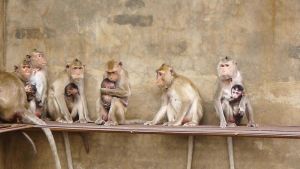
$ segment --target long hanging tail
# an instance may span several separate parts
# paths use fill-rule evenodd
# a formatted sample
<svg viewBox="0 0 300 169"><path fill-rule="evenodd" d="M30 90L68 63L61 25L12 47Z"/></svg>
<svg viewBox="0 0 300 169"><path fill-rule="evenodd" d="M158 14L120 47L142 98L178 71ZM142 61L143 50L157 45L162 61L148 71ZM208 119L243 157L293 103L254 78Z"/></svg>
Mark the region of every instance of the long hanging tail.
<svg viewBox="0 0 300 169"><path fill-rule="evenodd" d="M89 145L89 140L87 136L87 134L81 133L79 133L83 143L86 153L89 153L90 148Z"/></svg>
<svg viewBox="0 0 300 169"><path fill-rule="evenodd" d="M33 141L27 133L23 132L22 133L29 142L31 145L33 149L35 155L36 153L37 155L37 151L35 143Z"/></svg>
<svg viewBox="0 0 300 169"><path fill-rule="evenodd" d="M65 149L67 158L68 165L68 169L73 169L73 164L71 151L69 139L69 136L67 132L62 132L65 145Z"/></svg>
<svg viewBox="0 0 300 169"><path fill-rule="evenodd" d="M50 129L48 128L42 128L42 129L46 136L50 145L51 150L53 155L53 157L55 161L56 169L61 169L61 166L59 158L55 141L52 133ZM34 124L41 125L46 125L46 123L31 113L26 111L23 116L24 119L27 120L28 120Z"/></svg>

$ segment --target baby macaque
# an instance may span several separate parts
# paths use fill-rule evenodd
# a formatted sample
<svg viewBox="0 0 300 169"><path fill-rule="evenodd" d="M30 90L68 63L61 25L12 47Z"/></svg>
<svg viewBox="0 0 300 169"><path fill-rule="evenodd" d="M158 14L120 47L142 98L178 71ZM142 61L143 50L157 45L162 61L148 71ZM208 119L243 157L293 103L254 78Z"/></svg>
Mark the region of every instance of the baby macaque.
<svg viewBox="0 0 300 169"><path fill-rule="evenodd" d="M83 108L80 103L80 95L78 86L74 83L69 83L65 88L65 98L66 104L68 109L71 114L72 119L75 120L75 118L78 118L78 112L80 108L82 112L82 108Z"/></svg>
<svg viewBox="0 0 300 169"><path fill-rule="evenodd" d="M241 109L240 104L243 98L243 101L248 100L244 97L246 97L244 94L244 89L242 85L237 84L233 86L231 90L231 96L229 100L229 105L230 105L229 109L232 109L229 111L233 113L232 114L228 114L227 117L227 121L232 124L235 125L240 125L240 123L245 113L245 110ZM245 103L243 104L248 104L248 101Z"/></svg>

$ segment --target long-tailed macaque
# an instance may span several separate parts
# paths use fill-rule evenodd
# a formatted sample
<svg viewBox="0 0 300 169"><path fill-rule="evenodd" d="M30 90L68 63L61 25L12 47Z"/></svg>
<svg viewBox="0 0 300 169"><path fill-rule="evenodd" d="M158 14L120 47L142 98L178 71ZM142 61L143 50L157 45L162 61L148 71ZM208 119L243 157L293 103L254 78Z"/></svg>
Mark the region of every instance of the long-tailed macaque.
<svg viewBox="0 0 300 169"><path fill-rule="evenodd" d="M81 123L91 122L91 121L88 115L89 114L88 112L86 100L84 89L84 73L85 67L82 63L82 62L77 59L74 59L71 64L67 64L65 70L59 74L58 78L53 82L49 90L48 103L48 109L50 117L54 120L59 122L63 122L72 123L73 121L70 111L68 109L65 98L65 88L69 83L73 83L78 87L80 95L77 105L78 107L82 107L82 109L78 109L79 121Z"/></svg>
<svg viewBox="0 0 300 169"><path fill-rule="evenodd" d="M83 107L81 103L80 105L81 100L78 86L74 83L69 83L65 88L65 98L66 104L68 109L71 114L73 121L77 118L78 114L78 112L82 112Z"/></svg>
<svg viewBox="0 0 300 169"><path fill-rule="evenodd" d="M35 49L31 52L31 54L26 56L28 57L26 58L30 59L32 65L33 71L32 75L31 76L30 83L36 86L37 91L36 94L36 106L37 112L38 112L44 116L45 116L46 110L46 103L48 86L47 81L47 61L45 56L44 53Z"/></svg>
<svg viewBox="0 0 300 169"><path fill-rule="evenodd" d="M242 81L242 77L237 67L237 63L233 60L228 57L223 58L218 64L217 68L219 80L219 85L215 95L215 108L220 120L220 127L224 128L228 125L232 125L233 121L233 114L230 103L230 99L232 95L231 90L233 86L238 84L239 85L243 86ZM253 111L250 103L244 93L239 103L239 109L240 113L241 113L245 112L247 116L248 120L248 126L253 127L255 127L255 125L253 117Z"/></svg>
<svg viewBox="0 0 300 169"><path fill-rule="evenodd" d="M29 102L31 112L35 114L35 115L39 117L41 116L41 112L37 111L36 110L36 102L37 104L36 96L37 90L35 85L31 84L30 79L32 75L32 68L30 58L29 60L27 56L19 65L15 65L15 72L16 74L23 83L27 97L27 101Z"/></svg>
<svg viewBox="0 0 300 169"><path fill-rule="evenodd" d="M157 73L156 82L157 86L161 88L163 93L162 94L162 104L160 109L155 116L153 120L147 122L143 124L148 125L155 125L161 123L162 119L167 115L168 122L164 123L164 125L173 126L178 126L182 125L189 126L194 126L199 124L203 116L203 109L201 103L202 101L198 90L194 84L187 78L183 76L176 73L171 66L164 64L155 72Z"/></svg>
<svg viewBox="0 0 300 169"><path fill-rule="evenodd" d="M131 88L130 86L128 72L123 68L122 63L114 60L109 60L106 65L106 71L104 75L103 81L101 85L100 94L101 95L96 104L97 105L96 110L100 116L95 122L96 124L105 125L131 124L136 123L142 123L142 120L125 120L125 114L127 110L128 102L128 98L131 94Z"/></svg>
<svg viewBox="0 0 300 169"><path fill-rule="evenodd" d="M46 123L37 117L31 112L30 112L23 83L18 77L11 73L0 71L0 120L8 122L14 122L19 121L28 122L32 124L45 125ZM50 129L46 128L42 128L49 142L51 149L55 162L56 169L61 169L61 166L56 147L55 141Z"/></svg>

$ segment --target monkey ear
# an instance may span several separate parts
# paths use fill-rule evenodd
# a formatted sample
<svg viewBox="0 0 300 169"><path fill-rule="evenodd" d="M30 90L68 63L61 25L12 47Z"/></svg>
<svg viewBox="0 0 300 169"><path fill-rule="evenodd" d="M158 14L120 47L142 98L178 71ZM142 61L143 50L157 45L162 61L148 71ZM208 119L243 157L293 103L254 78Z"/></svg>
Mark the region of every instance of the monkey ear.
<svg viewBox="0 0 300 169"><path fill-rule="evenodd" d="M123 66L123 64L120 60L119 65L119 66Z"/></svg>
<svg viewBox="0 0 300 169"><path fill-rule="evenodd" d="M174 75L174 71L173 68L170 68L171 75Z"/></svg>
<svg viewBox="0 0 300 169"><path fill-rule="evenodd" d="M19 68L19 66L15 65L14 66L14 71L17 72Z"/></svg>
<svg viewBox="0 0 300 169"><path fill-rule="evenodd" d="M30 59L31 57L31 55L26 55L25 57L26 59Z"/></svg>
<svg viewBox="0 0 300 169"><path fill-rule="evenodd" d="M66 69L69 69L70 68L70 64L66 64Z"/></svg>

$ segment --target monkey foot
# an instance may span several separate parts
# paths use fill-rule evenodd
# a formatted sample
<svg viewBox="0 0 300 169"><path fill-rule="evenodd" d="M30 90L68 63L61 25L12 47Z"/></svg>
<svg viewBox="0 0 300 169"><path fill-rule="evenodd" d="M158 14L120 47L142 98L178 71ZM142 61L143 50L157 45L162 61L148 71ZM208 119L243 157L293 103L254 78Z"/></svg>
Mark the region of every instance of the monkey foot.
<svg viewBox="0 0 300 169"><path fill-rule="evenodd" d="M154 125L152 121L148 121L143 124L145 125Z"/></svg>
<svg viewBox="0 0 300 169"><path fill-rule="evenodd" d="M94 123L98 125L104 125L105 123L105 121L101 119L97 119Z"/></svg>
<svg viewBox="0 0 300 169"><path fill-rule="evenodd" d="M189 122L187 123L186 123L182 126L197 126L198 124L194 122Z"/></svg>
<svg viewBox="0 0 300 169"><path fill-rule="evenodd" d="M228 123L227 126L230 127L236 127L238 126L234 123Z"/></svg>
<svg viewBox="0 0 300 169"><path fill-rule="evenodd" d="M111 121L107 121L107 123L106 121L104 125L107 126L115 126L119 124L116 122Z"/></svg>
<svg viewBox="0 0 300 169"><path fill-rule="evenodd" d="M87 123L89 122L85 119L80 119L75 122L83 123Z"/></svg>
<svg viewBox="0 0 300 169"><path fill-rule="evenodd" d="M258 125L253 122L249 123L246 125L249 127L258 127Z"/></svg>

